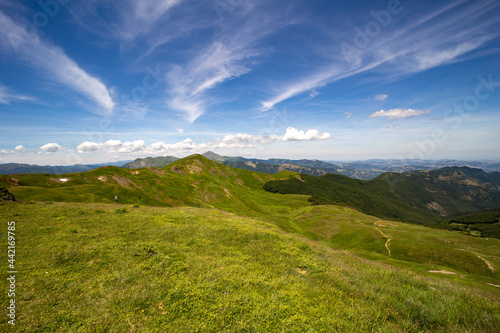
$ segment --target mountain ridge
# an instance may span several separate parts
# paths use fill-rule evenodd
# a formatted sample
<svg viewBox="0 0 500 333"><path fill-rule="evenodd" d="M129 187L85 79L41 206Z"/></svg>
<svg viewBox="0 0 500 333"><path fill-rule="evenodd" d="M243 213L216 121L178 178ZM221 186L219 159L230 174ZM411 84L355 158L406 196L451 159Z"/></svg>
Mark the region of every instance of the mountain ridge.
<svg viewBox="0 0 500 333"><path fill-rule="evenodd" d="M20 201L55 201L112 203L117 195L120 203L139 204L155 206L178 206L182 205L217 208L245 214L254 217L275 217L284 227L291 223L274 211L273 205L279 206L279 210L290 210L290 203L273 193L295 195L297 200L293 205L306 206L313 204L332 204L355 208L361 212L382 218L446 228L441 222L447 216L496 208L500 201L500 183L497 179L497 174L490 175L480 170L463 167L451 167L438 170L408 172L403 174L386 173L369 181L353 179L343 175L327 174L320 176L311 176L289 171L281 171L273 175L231 167L211 160L200 154L196 154L175 161L162 168L127 169L113 166L108 166L81 173L59 175L41 174L12 175L0 177L0 185L5 187Z"/></svg>
<svg viewBox="0 0 500 333"><path fill-rule="evenodd" d="M294 179L271 181L264 185L265 189L274 193L311 195L309 200L314 204L332 204L353 207L364 213L384 218L410 222L427 225L437 225L444 217L469 212L500 208L500 183L495 175L491 176L483 171L466 167L449 167L436 170L401 173L385 173L369 181L351 179L345 176L329 174L317 177L301 175L301 179Z"/></svg>

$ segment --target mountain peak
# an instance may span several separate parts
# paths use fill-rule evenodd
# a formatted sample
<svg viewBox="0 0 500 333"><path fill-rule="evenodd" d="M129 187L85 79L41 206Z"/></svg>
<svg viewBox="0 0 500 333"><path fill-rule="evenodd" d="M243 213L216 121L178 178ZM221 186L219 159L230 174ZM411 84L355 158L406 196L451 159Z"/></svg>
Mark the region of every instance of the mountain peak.
<svg viewBox="0 0 500 333"><path fill-rule="evenodd" d="M201 155L211 160L220 162L225 160L226 159L222 156L218 154L211 151L208 151Z"/></svg>
<svg viewBox="0 0 500 333"><path fill-rule="evenodd" d="M202 155L198 154L194 154L187 157L178 160L166 166L165 168L171 171L182 174L199 174L204 173L219 174L226 173L222 170L226 167Z"/></svg>

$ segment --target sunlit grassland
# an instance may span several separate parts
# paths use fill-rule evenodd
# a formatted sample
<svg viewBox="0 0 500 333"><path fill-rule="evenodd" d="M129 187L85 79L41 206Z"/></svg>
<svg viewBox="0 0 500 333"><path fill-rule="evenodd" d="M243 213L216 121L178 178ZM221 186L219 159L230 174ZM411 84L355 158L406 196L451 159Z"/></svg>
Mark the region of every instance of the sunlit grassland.
<svg viewBox="0 0 500 333"><path fill-rule="evenodd" d="M474 285L467 286L462 280L423 273L387 262L370 260L360 256L361 251L383 258L385 247L383 238L370 249L364 249L362 245L342 245L350 250L335 249L335 235L341 235L343 227L334 224L349 223L372 229L376 219L344 208L331 207L332 211L316 211L298 206L281 214L289 214L290 226L296 228L294 233L287 233L275 225L261 219L244 217L214 209L179 207L175 208L135 207L128 205L61 203L45 204L1 203L0 216L3 221L16 220L19 320L15 330L22 332L50 331L113 332L139 331L158 332L256 332L273 331L296 332L343 332L356 331L379 332L415 332L426 330L437 332L494 332L500 325L500 297L495 287ZM393 232L394 241L405 235L402 225L394 229L382 228L385 234ZM474 240L466 250L485 251ZM2 245L6 249L6 227L1 232ZM0 262L7 262L6 251L1 251ZM8 300L5 291L2 295L2 307ZM492 247L490 255L498 254L497 248ZM6 321L2 321L1 328L7 330ZM452 241L457 233L446 239Z"/></svg>
<svg viewBox="0 0 500 333"><path fill-rule="evenodd" d="M458 274L445 278L461 280L465 283L479 283L483 286L487 283L500 284L500 240L493 238L482 238L469 236L458 232L431 228L416 225L384 220L371 216L365 215L348 208L336 206L315 206L298 209L291 215L291 223L296 226L297 230L312 239L319 241L336 249L348 249L366 258L374 259L399 266L410 267L423 272L444 269Z"/></svg>

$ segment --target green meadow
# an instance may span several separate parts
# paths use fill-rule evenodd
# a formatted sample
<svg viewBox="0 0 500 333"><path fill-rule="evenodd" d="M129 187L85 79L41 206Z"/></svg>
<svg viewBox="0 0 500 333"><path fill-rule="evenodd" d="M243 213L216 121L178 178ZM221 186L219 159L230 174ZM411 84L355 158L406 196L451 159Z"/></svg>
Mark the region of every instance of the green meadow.
<svg viewBox="0 0 500 333"><path fill-rule="evenodd" d="M356 331L379 332L459 331L464 332L493 332L500 324L500 293L492 286L475 284L465 278L452 278L422 273L412 267L364 258L353 251L334 248L299 235L285 232L271 223L213 209L185 207L175 208L139 207L117 205L61 203L45 204L3 203L0 209L2 220L15 220L17 224L18 307L19 313L17 327L20 332L62 331L81 332L254 332L273 331L296 332L343 332ZM7 262L6 254L2 252L1 261ZM6 304L6 296L3 292L1 304ZM3 320L1 327L7 331L7 324ZM1 239L5 246L5 232Z"/></svg>
<svg viewBox="0 0 500 333"><path fill-rule="evenodd" d="M0 202L0 215L5 227L0 230L2 247L7 249L7 221L16 221L17 317L15 331L24 332L423 332L496 332L500 324L500 239L474 237L458 232L386 220L345 207L329 205L312 206L307 195L274 194L263 189L265 182L297 176L290 172L268 175L227 167L198 156L177 161L162 169L127 170L109 167L82 173L63 175L10 175L0 180L21 202ZM0 331L12 330L5 320L1 320ZM0 260L7 266L7 251L1 251ZM2 292L2 304L5 308L9 299L6 292ZM115 194L119 196L119 204L113 204Z"/></svg>

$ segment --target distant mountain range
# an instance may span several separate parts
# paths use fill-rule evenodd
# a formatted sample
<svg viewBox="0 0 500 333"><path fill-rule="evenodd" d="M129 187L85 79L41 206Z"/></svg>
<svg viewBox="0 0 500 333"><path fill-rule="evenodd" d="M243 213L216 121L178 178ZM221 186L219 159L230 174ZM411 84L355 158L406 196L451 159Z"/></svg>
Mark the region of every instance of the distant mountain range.
<svg viewBox="0 0 500 333"><path fill-rule="evenodd" d="M45 166L25 164L14 163L10 163L0 164L0 174L13 174L36 173L63 174L68 173L82 172L87 171L101 167L111 165L120 167L130 162L131 161L120 161L107 163L85 165L83 164L79 164L67 166L51 166L47 165Z"/></svg>
<svg viewBox="0 0 500 333"><path fill-rule="evenodd" d="M203 154L203 156L213 161L236 168L271 174L286 170L313 176L320 176L328 174L335 174L344 175L355 179L370 180L386 172L400 173L409 171L437 169L452 166L463 166L480 169L489 172L500 171L500 161L475 161L441 160L436 161L428 160L387 160L377 159L362 161L322 161L314 159L301 159L297 160L289 159L255 159L236 156L223 156L210 151ZM11 163L5 164L0 164L0 174L45 173L58 174L82 172L109 165L130 169L153 168L162 168L180 159L172 156L138 158L133 161L125 161L87 165L55 166L43 166Z"/></svg>
<svg viewBox="0 0 500 333"><path fill-rule="evenodd" d="M500 161L490 161L486 160L480 161L456 160L430 160L408 159L370 159L372 160L358 161L326 161L332 163L333 163L341 167L353 169L359 172L365 171L374 173L393 172L401 173L402 172L416 170L428 170L454 166L461 167L467 167L480 169L488 173L498 171L500 171ZM359 177L351 177L355 179Z"/></svg>
<svg viewBox="0 0 500 333"><path fill-rule="evenodd" d="M462 166L481 169L488 172L500 171L500 161L475 161L441 160L437 161L427 160L387 160L377 159L362 161L326 161L303 159L298 160L288 159L258 159L228 156L223 156L210 151L203 154L204 157L222 164L237 168L271 174L286 170L314 176L320 176L328 173L344 175L352 178L364 180L372 179L386 172L392 172L399 173L416 170L426 170L437 169L449 166ZM128 168L163 167L179 158L168 156L166 157L150 157L143 159L138 159L122 167Z"/></svg>
<svg viewBox="0 0 500 333"><path fill-rule="evenodd" d="M328 173L341 174L351 177L364 179L376 176L381 173L372 174L366 171L358 172L357 170L347 167L341 167L337 165L317 160L313 160L303 159L299 160L285 159L270 159L266 160L260 159L251 159L240 157L223 156L210 151L201 155L211 160L231 167L270 174L274 174L281 171L291 171L304 174L316 176L324 175ZM171 156L165 157L150 157L137 159L130 163L125 164L123 168L137 168L154 167L161 168L179 159Z"/></svg>

